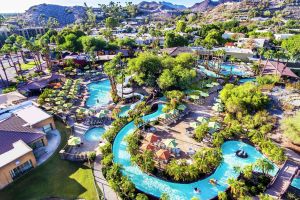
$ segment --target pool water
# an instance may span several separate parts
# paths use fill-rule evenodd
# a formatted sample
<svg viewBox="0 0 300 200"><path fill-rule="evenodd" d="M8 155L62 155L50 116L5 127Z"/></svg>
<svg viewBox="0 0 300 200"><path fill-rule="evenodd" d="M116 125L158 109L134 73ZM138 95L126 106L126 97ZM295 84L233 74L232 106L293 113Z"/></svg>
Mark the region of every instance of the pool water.
<svg viewBox="0 0 300 200"><path fill-rule="evenodd" d="M253 82L257 81L256 80L256 78L242 78L244 79L240 79L239 82L240 83Z"/></svg>
<svg viewBox="0 0 300 200"><path fill-rule="evenodd" d="M88 91L90 95L86 102L86 106L90 108L91 107L100 107L109 103L111 99L110 94L111 87L110 82L108 79L107 80L99 81L100 82L95 82L88 84Z"/></svg>
<svg viewBox="0 0 300 200"><path fill-rule="evenodd" d="M292 186L300 190L300 177L296 178L294 178L291 184Z"/></svg>
<svg viewBox="0 0 300 200"><path fill-rule="evenodd" d="M225 142L222 146L223 160L222 162L211 176L193 183L184 184L168 182L149 175L141 171L137 166L132 164L130 160L130 154L126 151L127 145L124 139L128 134L133 132L136 128L133 122L131 122L121 129L117 135L113 144L113 148L114 162L122 165L123 167L122 173L130 178L131 181L135 184L136 188L148 194L159 197L164 193L167 193L172 200L188 200L195 196L202 200L209 199L216 197L219 191L225 191L228 187L227 180L230 178L237 178L238 176L234 169L235 166L240 166L242 167L255 162L257 159L265 157L261 153L251 146L242 142L236 141L231 141ZM160 103L156 112L142 118L146 121L152 121L158 118L159 115L163 113L162 110L163 106ZM235 152L240 149L243 149L248 153L249 157L245 159L239 158L235 156ZM219 185L214 186L208 182L212 178L218 180ZM193 191L195 187L200 188L203 192L196 194ZM278 169L275 165L275 168L271 175L275 175Z"/></svg>
<svg viewBox="0 0 300 200"><path fill-rule="evenodd" d="M118 115L120 116L118 117L124 117L128 116L128 112L131 110L131 106L127 105L126 105L122 107L121 106L121 110Z"/></svg>
<svg viewBox="0 0 300 200"><path fill-rule="evenodd" d="M239 76L245 76L246 74L247 73L239 69L239 67L234 65L223 64L222 66L221 64L221 74L227 76L231 75L231 74ZM205 67L203 66L199 66L200 70L202 71L207 75L211 77L217 78L219 77L215 72L205 69Z"/></svg>
<svg viewBox="0 0 300 200"><path fill-rule="evenodd" d="M101 138L105 131L105 129L104 128L96 127L98 128L94 128L90 129L85 133L84 138L88 141L94 142L96 141L100 141Z"/></svg>

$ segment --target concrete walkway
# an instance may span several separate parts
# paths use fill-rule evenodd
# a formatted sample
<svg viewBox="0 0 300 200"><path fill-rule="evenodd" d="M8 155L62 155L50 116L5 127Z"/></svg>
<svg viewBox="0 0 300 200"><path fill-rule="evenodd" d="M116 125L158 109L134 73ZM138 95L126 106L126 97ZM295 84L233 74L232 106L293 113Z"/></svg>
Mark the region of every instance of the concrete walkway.
<svg viewBox="0 0 300 200"><path fill-rule="evenodd" d="M266 193L275 198L279 198L280 199L281 197L286 191L291 183L292 180L294 176L298 170L298 166L297 164L293 162L288 160L280 170L276 178L272 184L271 185L269 189L267 189Z"/></svg>
<svg viewBox="0 0 300 200"><path fill-rule="evenodd" d="M95 178L95 180L102 193L105 200L119 200L118 196L114 190L110 187L108 183L104 177L102 173L102 167L100 163L101 161L101 157L102 156L98 155L94 163L93 173Z"/></svg>
<svg viewBox="0 0 300 200"><path fill-rule="evenodd" d="M50 158L55 152L59 146L61 141L61 136L58 130L52 130L47 136L48 145L44 147L42 147L45 152L44 154L40 156L37 160L37 165L40 165Z"/></svg>

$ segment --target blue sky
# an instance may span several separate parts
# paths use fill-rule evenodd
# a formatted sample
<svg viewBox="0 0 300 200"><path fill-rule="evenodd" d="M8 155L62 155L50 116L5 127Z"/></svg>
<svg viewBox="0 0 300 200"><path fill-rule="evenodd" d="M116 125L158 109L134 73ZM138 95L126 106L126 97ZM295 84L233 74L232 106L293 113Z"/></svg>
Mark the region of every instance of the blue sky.
<svg viewBox="0 0 300 200"><path fill-rule="evenodd" d="M85 2L90 6L96 6L100 3L107 3L112 0L0 0L1 5L0 8L0 13L21 12L23 12L31 6L43 3L66 5L70 6L71 5L81 5ZM182 4L187 6L191 6L195 3L203 1L201 0L166 0L166 1L178 4ZM131 2L136 3L143 1L141 0L131 0ZM117 0L122 3L123 3L129 0Z"/></svg>

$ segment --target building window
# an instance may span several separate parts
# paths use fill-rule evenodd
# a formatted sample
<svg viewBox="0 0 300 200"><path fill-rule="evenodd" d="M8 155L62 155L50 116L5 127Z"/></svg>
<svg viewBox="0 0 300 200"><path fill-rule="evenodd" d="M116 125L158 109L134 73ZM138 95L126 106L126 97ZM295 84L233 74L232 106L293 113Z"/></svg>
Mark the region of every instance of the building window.
<svg viewBox="0 0 300 200"><path fill-rule="evenodd" d="M21 165L17 167L10 171L10 174L13 180L19 177L28 171L32 168L33 168L31 160L27 161Z"/></svg>

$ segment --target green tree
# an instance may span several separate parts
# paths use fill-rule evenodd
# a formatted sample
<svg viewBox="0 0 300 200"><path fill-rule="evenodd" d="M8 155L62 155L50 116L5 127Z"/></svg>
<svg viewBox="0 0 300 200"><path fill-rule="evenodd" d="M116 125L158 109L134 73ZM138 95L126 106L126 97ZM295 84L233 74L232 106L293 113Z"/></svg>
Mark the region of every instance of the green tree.
<svg viewBox="0 0 300 200"><path fill-rule="evenodd" d="M108 28L113 29L118 26L118 22L119 23L117 19L112 17L109 17L105 19L105 26Z"/></svg>
<svg viewBox="0 0 300 200"><path fill-rule="evenodd" d="M229 180L228 178L228 183L230 186L230 190L234 198L239 199L240 199L246 196L247 189L245 185L245 182L241 181L231 178Z"/></svg>
<svg viewBox="0 0 300 200"><path fill-rule="evenodd" d="M136 197L136 200L148 200L149 199L148 196L142 193L138 193Z"/></svg>
<svg viewBox="0 0 300 200"><path fill-rule="evenodd" d="M166 90L170 88L175 85L176 85L176 78L172 72L172 71L168 69L164 69L162 73L158 80L158 84L159 86L162 90Z"/></svg>
<svg viewBox="0 0 300 200"><path fill-rule="evenodd" d="M163 193L160 198L160 200L170 200L170 198L168 194L167 193Z"/></svg>
<svg viewBox="0 0 300 200"><path fill-rule="evenodd" d="M206 137L209 132L209 130L208 123L204 123L196 127L195 132L195 136L194 136L197 141L200 142Z"/></svg>
<svg viewBox="0 0 300 200"><path fill-rule="evenodd" d="M228 196L227 196L226 192L218 192L218 199L221 200L228 200Z"/></svg>
<svg viewBox="0 0 300 200"><path fill-rule="evenodd" d="M185 21L180 20L176 22L176 31L179 32L185 32L185 30L187 26Z"/></svg>
<svg viewBox="0 0 300 200"><path fill-rule="evenodd" d="M285 136L293 143L297 145L300 145L300 111L298 111L295 115L291 117L287 117L285 118L280 122L281 126L280 125L281 130L283 130Z"/></svg>
<svg viewBox="0 0 300 200"><path fill-rule="evenodd" d="M300 42L300 34L299 34L288 38L282 41L281 47L289 54L292 59L297 60L299 59L300 51L300 45L298 45Z"/></svg>
<svg viewBox="0 0 300 200"><path fill-rule="evenodd" d="M258 159L255 163L255 167L256 167L261 170L264 175L266 175L274 169L273 163L272 165L268 160L261 158L262 159Z"/></svg>
<svg viewBox="0 0 300 200"><path fill-rule="evenodd" d="M165 34L164 47L166 48L177 47L184 46L188 45L188 41L185 37L180 35L173 32L168 32Z"/></svg>

